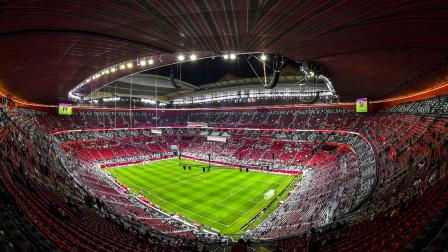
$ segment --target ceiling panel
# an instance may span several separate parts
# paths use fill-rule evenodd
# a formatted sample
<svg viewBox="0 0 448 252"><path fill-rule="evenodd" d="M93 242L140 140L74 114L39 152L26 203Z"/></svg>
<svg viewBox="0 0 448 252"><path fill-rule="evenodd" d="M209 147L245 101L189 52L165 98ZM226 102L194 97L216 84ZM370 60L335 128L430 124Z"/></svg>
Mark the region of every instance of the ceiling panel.
<svg viewBox="0 0 448 252"><path fill-rule="evenodd" d="M343 100L351 100L355 97L369 97L377 99L419 90L428 86L433 74L445 74L432 69L446 69L440 66L446 63L448 52L448 1L323 1L269 0L263 1L243 0L221 1L66 1L0 1L0 89L25 100L38 103L51 104L66 100L68 91L90 75L103 68L128 59L151 55L191 51L210 51L218 53L232 51L262 51L279 53L297 60L316 61L325 65L330 71L334 80L336 90ZM419 81L415 81L416 76L422 76Z"/></svg>

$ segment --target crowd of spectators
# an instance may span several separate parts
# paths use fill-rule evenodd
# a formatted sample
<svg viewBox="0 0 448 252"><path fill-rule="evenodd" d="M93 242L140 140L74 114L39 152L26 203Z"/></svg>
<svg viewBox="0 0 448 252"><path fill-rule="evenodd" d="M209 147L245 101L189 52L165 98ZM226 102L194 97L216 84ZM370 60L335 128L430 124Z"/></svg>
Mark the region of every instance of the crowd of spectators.
<svg viewBox="0 0 448 252"><path fill-rule="evenodd" d="M73 246L77 248L97 251L123 248L130 251L137 249L150 250L171 250L175 246L189 252L191 248L206 249L219 243L220 239L213 235L206 235L173 219L169 216L155 224L154 220L158 220L159 215L151 216L155 212L150 212L140 209L149 209L142 205L138 206L128 201L130 207L134 207L134 212L149 214L149 216L124 215L117 212L112 200L105 200L93 191L83 179L92 167L74 159L61 150L56 142L55 137L37 124L26 122L33 117L33 112L20 110L7 111L10 121L7 126L8 136L5 142L1 146L2 170L1 179L5 182L10 193L20 202L20 206L39 228L45 234L53 233L57 235L49 238L63 249ZM105 237L114 238L120 241L109 244ZM95 225L95 230L90 230L89 225ZM100 186L107 187L102 179ZM78 236L73 236L72 232L78 232ZM163 232L159 229L162 225L165 228ZM134 240L134 233L140 239ZM86 244L82 239L87 239Z"/></svg>
<svg viewBox="0 0 448 252"><path fill-rule="evenodd" d="M98 216L107 217L107 225L117 225L134 234L149 234L144 244L163 244L191 241L213 241L217 239L185 226L154 210L146 211L142 204L125 196L116 183L99 172L99 166L127 162L139 162L169 157L176 153L206 160L210 158L217 162L285 170L296 170L304 172L303 179L284 203L268 218L245 236L258 240L269 240L293 236L278 244L285 249L289 247L288 239L296 242L303 238L305 244L317 237L328 239L324 230L338 222L349 227L338 226L340 232L347 234L338 241L330 241L338 246L356 248L345 242L365 228L363 223L370 222L375 225L382 221L389 224L408 215L428 195L438 202L430 210L430 215L419 222L419 227L428 221L444 203L445 194L436 195L434 185L444 186L447 164L448 138L447 95L419 101L400 104L379 113L359 115L348 109L283 109L264 111L253 110L202 112L169 112L155 116L152 112L76 112L73 117L58 117L29 109L17 108L0 110L0 140L2 163L2 180L11 194L21 202L21 207L29 218L38 217L60 226L41 226L45 222L33 220L43 233L60 232L68 241L59 241L57 236L50 239L62 246L76 243L69 230L75 225L86 226L84 222L71 222L94 207L97 214L89 217L102 223ZM146 127L158 125L186 126L189 122L206 123L212 128L202 129L184 127L178 128L164 128L156 133ZM404 234L395 236L378 247L403 246ZM207 136L218 136L226 138L226 142L207 142ZM31 198L44 199L47 194L53 200L31 201L28 209L24 203ZM325 151L324 143L337 143L338 147L332 151ZM62 129L78 129L97 128L89 131L57 132ZM118 129L105 131L100 128L135 127L141 129ZM401 226L401 222L393 227L402 232ZM100 249L107 249L107 245L101 242ZM46 209L46 213L39 212L40 207ZM305 130L319 129L325 132ZM176 151L170 148L176 144ZM355 243L361 247L366 244ZM162 223L153 220L162 219ZM88 234L82 237L87 240Z"/></svg>

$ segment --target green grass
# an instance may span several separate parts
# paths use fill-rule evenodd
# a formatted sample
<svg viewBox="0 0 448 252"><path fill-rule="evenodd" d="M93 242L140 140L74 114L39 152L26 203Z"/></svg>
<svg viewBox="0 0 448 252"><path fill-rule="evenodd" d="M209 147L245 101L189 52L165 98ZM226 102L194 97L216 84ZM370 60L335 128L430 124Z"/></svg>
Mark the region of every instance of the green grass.
<svg viewBox="0 0 448 252"><path fill-rule="evenodd" d="M146 198L156 204L164 211L170 213L178 213L190 219L214 228L225 234L242 234L241 227L244 225L272 201L293 180L294 176L281 175L251 171L247 173L234 169L213 166L211 171L204 173L200 167L194 167L190 170L184 170L177 159L169 159L146 164L117 168L105 169L135 193L143 191ZM275 196L268 200L264 200L264 194L271 189L275 189ZM182 159L182 163L197 165L207 165L200 162ZM266 218L267 214L261 217Z"/></svg>

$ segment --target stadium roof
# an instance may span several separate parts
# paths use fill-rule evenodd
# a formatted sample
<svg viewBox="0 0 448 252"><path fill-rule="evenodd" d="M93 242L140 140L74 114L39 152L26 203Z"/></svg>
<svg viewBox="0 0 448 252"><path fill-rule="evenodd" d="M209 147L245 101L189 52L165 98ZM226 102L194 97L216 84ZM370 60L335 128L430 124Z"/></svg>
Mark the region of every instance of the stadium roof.
<svg viewBox="0 0 448 252"><path fill-rule="evenodd" d="M125 1L81 1L4 1L0 3L0 90L27 101L36 103L51 104L67 100L67 92L89 76L105 67L137 57L196 51L206 51L218 54L233 52L264 52L277 53L296 60L317 62L325 66L331 73L337 93L342 101L351 101L356 97L369 97L373 99L380 99L418 91L440 83L447 75L446 66L448 51L448 1L442 1L284 1L272 0L250 1L160 1L133 2Z"/></svg>

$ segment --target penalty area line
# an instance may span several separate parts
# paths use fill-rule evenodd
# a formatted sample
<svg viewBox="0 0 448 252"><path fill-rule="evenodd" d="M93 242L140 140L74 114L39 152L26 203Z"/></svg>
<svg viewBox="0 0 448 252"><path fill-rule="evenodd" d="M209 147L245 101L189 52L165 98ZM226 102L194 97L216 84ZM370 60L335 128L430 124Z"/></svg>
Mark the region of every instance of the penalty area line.
<svg viewBox="0 0 448 252"><path fill-rule="evenodd" d="M160 200L185 211L190 213L191 214L202 218L223 226L229 227L229 225L225 224L215 220L209 218L184 208L178 205L164 199L156 194L151 193L149 196L152 197L152 196L159 199ZM142 189L142 188L126 178L123 180L125 180L132 184L140 189ZM150 192L148 189L147 192Z"/></svg>

